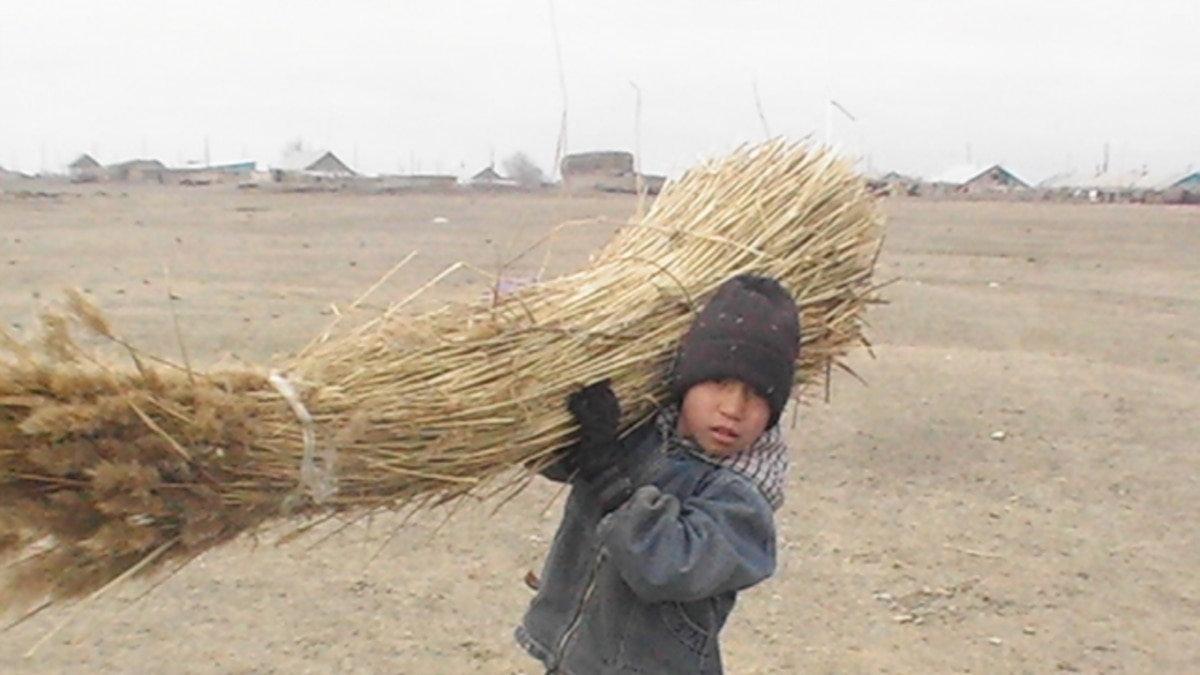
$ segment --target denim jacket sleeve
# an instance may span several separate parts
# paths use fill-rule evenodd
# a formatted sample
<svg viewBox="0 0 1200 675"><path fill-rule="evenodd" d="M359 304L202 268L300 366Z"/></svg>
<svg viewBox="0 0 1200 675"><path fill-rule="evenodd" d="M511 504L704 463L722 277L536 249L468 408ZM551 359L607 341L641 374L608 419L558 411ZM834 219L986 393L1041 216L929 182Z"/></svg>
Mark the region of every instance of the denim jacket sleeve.
<svg viewBox="0 0 1200 675"><path fill-rule="evenodd" d="M698 493L682 500L653 486L640 487L630 501L601 522L599 533L610 558L634 592L646 602L688 602L748 588L771 576L776 567L776 537L773 510L759 490L747 480L731 473L726 473L702 488Z"/></svg>

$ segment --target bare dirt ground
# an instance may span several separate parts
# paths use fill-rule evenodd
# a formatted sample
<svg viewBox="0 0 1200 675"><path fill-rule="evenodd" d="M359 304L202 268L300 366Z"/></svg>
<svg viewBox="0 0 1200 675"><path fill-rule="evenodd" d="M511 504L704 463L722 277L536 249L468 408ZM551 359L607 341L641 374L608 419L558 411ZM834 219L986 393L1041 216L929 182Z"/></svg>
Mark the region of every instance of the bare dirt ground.
<svg viewBox="0 0 1200 675"><path fill-rule="evenodd" d="M782 565L776 577L744 595L724 639L731 673L1200 673L1200 454L1196 449L1200 391L1200 208L893 201L880 279L898 278L870 315L875 357L859 352L850 360L867 385L839 376L829 403L814 398L798 409L790 435L796 452L787 503L780 515ZM173 311L192 362L209 365L233 357L260 363L299 347L332 319L331 303L344 308L412 250L419 255L376 292L380 303L402 297L457 260L493 272L565 220L604 215L609 221L565 227L554 237L547 274L578 267L636 207L624 197L279 195L220 188L143 189L87 186L53 198L0 196L0 319L11 333L29 329L40 303L55 301L64 285L86 288L122 334L148 350L179 360ZM509 637L530 595L520 580L544 555L563 496L540 482L498 511L495 503L467 503L457 512L383 518L278 547L270 535L212 551L155 587L135 582L91 603L52 609L0 635L0 673L539 673ZM485 276L461 271L443 281L413 308L486 291ZM545 249L503 268L509 277L538 273Z"/></svg>

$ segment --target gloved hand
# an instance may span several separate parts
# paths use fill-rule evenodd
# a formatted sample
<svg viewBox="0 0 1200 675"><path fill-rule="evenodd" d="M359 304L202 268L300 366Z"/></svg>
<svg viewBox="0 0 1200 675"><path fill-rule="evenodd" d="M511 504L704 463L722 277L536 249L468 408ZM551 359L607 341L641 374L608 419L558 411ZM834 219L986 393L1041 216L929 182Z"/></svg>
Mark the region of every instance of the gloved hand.
<svg viewBox="0 0 1200 675"><path fill-rule="evenodd" d="M609 380L605 379L584 388L570 395L566 406L580 427L580 440L566 459L577 471L580 477L596 495L602 510L606 513L621 505L632 494L634 487L622 463L621 448L618 438L618 429L620 414L620 405Z"/></svg>

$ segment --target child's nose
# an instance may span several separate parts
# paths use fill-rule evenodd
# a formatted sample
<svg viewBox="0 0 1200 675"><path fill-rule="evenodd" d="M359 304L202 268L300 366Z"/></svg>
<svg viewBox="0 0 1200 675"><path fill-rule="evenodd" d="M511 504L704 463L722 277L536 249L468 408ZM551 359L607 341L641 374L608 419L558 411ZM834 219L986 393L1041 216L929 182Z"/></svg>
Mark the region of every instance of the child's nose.
<svg viewBox="0 0 1200 675"><path fill-rule="evenodd" d="M725 414L731 417L740 418L745 406L746 397L744 392L741 387L735 385L724 388L720 401L720 410Z"/></svg>

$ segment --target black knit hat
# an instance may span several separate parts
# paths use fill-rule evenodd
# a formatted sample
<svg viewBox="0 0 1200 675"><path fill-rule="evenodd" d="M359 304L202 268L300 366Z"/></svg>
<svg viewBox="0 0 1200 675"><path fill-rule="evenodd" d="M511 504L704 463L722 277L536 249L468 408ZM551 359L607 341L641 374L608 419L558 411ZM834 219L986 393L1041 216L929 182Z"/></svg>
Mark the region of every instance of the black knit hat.
<svg viewBox="0 0 1200 675"><path fill-rule="evenodd" d="M680 401L691 387L706 381L736 379L747 383L768 402L770 409L769 429L776 425L791 392L800 345L800 329L798 311L794 298L777 280L743 273L728 280L720 286L712 298L695 319L681 343L671 384L672 394Z"/></svg>

